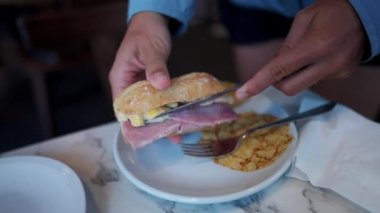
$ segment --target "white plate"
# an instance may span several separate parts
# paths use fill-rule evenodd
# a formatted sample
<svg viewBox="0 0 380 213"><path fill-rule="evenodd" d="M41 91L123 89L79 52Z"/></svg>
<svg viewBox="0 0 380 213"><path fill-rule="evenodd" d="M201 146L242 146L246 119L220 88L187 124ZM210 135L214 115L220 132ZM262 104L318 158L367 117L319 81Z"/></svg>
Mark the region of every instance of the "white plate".
<svg viewBox="0 0 380 213"><path fill-rule="evenodd" d="M221 166L215 163L210 159L192 157L182 154L179 146L170 142L166 139L161 139L137 151L133 151L130 145L123 142L120 132L116 134L113 150L115 161L122 173L134 184L141 189L156 196L166 199L185 203L200 204L216 203L229 201L241 198L257 192L268 186L279 178L284 174L291 164L297 141L298 135L294 124L291 124L290 132L294 139L282 157L269 167L264 169L249 173L236 171ZM280 117L284 117L288 114L282 108L274 103L267 97L261 95L251 99L241 106L236 109L237 112L250 111L254 111L260 113L268 113ZM200 137L200 133L192 133L185 136L186 142L194 142Z"/></svg>
<svg viewBox="0 0 380 213"><path fill-rule="evenodd" d="M49 158L37 156L16 156L14 157L8 157L0 159L0 212L15 213L27 212L30 213L85 213L86 208L85 195L81 181L71 168L60 162Z"/></svg>

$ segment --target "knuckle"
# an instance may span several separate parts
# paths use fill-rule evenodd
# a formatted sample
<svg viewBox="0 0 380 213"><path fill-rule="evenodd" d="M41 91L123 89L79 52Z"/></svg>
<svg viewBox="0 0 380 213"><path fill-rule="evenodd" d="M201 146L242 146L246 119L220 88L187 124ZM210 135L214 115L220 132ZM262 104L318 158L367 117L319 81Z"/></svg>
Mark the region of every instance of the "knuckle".
<svg viewBox="0 0 380 213"><path fill-rule="evenodd" d="M287 71L285 67L283 66L281 66L277 64L273 64L269 69L269 71L273 79L277 82L284 78L286 75L287 77Z"/></svg>

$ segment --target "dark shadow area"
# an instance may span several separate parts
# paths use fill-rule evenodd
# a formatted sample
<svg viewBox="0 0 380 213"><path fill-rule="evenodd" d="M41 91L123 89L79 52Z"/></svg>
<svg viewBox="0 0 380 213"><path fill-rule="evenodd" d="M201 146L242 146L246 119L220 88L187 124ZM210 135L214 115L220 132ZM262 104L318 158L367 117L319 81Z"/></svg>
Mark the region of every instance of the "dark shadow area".
<svg viewBox="0 0 380 213"><path fill-rule="evenodd" d="M69 70L71 71L50 73L47 78L52 99L53 118L56 122L57 136L87 128L108 122L113 121L114 119L112 108L107 101L98 81L96 74L93 70ZM41 132L40 122L39 122L29 82L25 80L15 84L8 90L9 94L2 104L2 108L0 116L0 152L31 144L44 139Z"/></svg>

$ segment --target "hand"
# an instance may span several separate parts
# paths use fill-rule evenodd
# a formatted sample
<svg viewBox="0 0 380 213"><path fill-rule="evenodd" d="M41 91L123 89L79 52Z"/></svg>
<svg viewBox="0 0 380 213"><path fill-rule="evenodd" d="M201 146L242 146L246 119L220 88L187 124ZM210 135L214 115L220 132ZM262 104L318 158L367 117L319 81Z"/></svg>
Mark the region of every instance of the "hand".
<svg viewBox="0 0 380 213"><path fill-rule="evenodd" d="M293 95L311 86L322 79L333 77L342 78L348 77L355 69L358 65L364 51L365 35L363 28L359 19L352 7L346 0L321 0L298 13L293 23L289 33L276 57L264 66L236 92L237 99L243 99L259 93L272 84L287 95Z"/></svg>
<svg viewBox="0 0 380 213"><path fill-rule="evenodd" d="M132 20L118 51L113 65L109 75L109 79L111 86L113 98L120 94L123 90L131 84L139 80L143 80L145 78L154 86L158 89L163 89L170 86L170 79L166 63L166 61L169 55L171 46L170 36L167 25L167 20L159 14L147 12L142 12L135 15Z"/></svg>

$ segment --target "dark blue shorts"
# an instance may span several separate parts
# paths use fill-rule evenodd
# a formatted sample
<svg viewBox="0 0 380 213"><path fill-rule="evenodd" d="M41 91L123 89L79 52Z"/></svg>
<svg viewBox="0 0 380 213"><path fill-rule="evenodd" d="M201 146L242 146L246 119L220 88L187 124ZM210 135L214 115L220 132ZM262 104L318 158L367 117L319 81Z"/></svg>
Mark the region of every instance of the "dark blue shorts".
<svg viewBox="0 0 380 213"><path fill-rule="evenodd" d="M230 39L232 43L237 44L250 44L269 40L278 38L282 38L286 37L292 23L292 19L273 12L257 9L241 7L232 3L227 0L220 0L219 3L221 19L222 22L228 30L230 35Z"/></svg>

